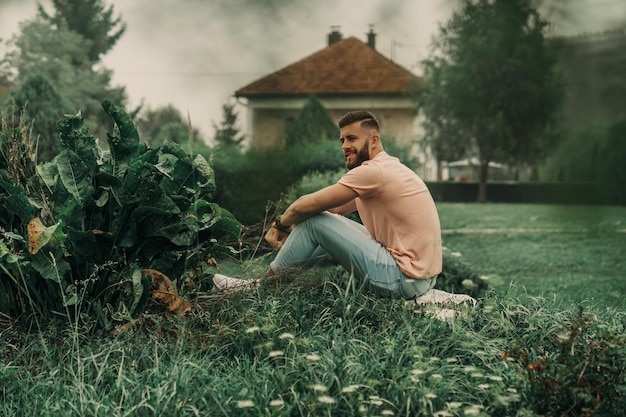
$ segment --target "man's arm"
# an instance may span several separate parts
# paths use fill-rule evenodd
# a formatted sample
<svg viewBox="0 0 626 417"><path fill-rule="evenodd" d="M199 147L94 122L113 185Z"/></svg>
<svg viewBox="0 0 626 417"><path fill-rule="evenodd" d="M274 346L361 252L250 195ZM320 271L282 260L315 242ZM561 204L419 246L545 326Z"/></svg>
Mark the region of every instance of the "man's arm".
<svg viewBox="0 0 626 417"><path fill-rule="evenodd" d="M335 209L338 214L338 209L349 209L353 203L356 210L356 204L354 200L358 195L353 189L341 184L335 184L324 188L316 192L302 196L289 206L285 212L280 218L281 223L286 226L290 226L298 223L318 213L329 210ZM351 212L346 210L344 213Z"/></svg>
<svg viewBox="0 0 626 417"><path fill-rule="evenodd" d="M345 215L356 211L357 209L356 203L356 199L352 199L352 200L345 204L344 205L329 209L328 211L335 214Z"/></svg>

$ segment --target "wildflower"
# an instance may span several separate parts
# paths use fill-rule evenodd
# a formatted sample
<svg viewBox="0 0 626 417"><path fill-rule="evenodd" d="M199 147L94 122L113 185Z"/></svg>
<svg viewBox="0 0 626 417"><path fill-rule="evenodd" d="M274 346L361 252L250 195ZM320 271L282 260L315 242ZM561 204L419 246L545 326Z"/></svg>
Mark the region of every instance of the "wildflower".
<svg viewBox="0 0 626 417"><path fill-rule="evenodd" d="M346 387L345 387L340 391L343 393L351 393L356 391L359 387L359 385L350 385Z"/></svg>
<svg viewBox="0 0 626 417"><path fill-rule="evenodd" d="M477 371L477 368L473 366L467 366L463 368L463 371L466 372L473 372Z"/></svg>
<svg viewBox="0 0 626 417"><path fill-rule="evenodd" d="M464 288L469 289L473 289L477 287L477 285L470 279L464 279L461 283Z"/></svg>
<svg viewBox="0 0 626 417"><path fill-rule="evenodd" d="M279 339L294 339L294 335L286 332L287 333L282 333L279 337Z"/></svg>
<svg viewBox="0 0 626 417"><path fill-rule="evenodd" d="M254 402L250 400L240 400L242 401L237 401L237 407L240 408L249 408L254 407Z"/></svg>
<svg viewBox="0 0 626 417"><path fill-rule="evenodd" d="M425 397L431 399L437 398L437 395L433 393L427 393L426 392Z"/></svg>
<svg viewBox="0 0 626 417"><path fill-rule="evenodd" d="M306 356L306 359L312 361L317 361L321 359L321 357L316 354L310 354Z"/></svg>
<svg viewBox="0 0 626 417"><path fill-rule="evenodd" d="M316 384L311 387L314 391L316 391L325 392L327 389L327 387L323 385L319 384Z"/></svg>
<svg viewBox="0 0 626 417"><path fill-rule="evenodd" d="M414 375L418 376L423 374L427 372L426 371L419 369L413 369L412 371L411 369L411 374Z"/></svg>
<svg viewBox="0 0 626 417"><path fill-rule="evenodd" d="M491 386L488 384L480 384L479 383L478 388L483 389L487 389Z"/></svg>
<svg viewBox="0 0 626 417"><path fill-rule="evenodd" d="M451 252L451 255L455 257L460 257L463 255L459 252Z"/></svg>
<svg viewBox="0 0 626 417"><path fill-rule="evenodd" d="M437 379L441 379L444 377L440 374L433 374L432 373L431 378Z"/></svg>
<svg viewBox="0 0 626 417"><path fill-rule="evenodd" d="M436 362L440 361L440 358L438 357L430 357L430 361L432 362Z"/></svg>
<svg viewBox="0 0 626 417"><path fill-rule="evenodd" d="M385 415L392 416L396 414L391 410L386 409L381 412L381 415Z"/></svg>
<svg viewBox="0 0 626 417"><path fill-rule="evenodd" d="M244 331L249 334L252 333L257 333L261 330L260 329L258 326L254 326L249 328Z"/></svg>
<svg viewBox="0 0 626 417"><path fill-rule="evenodd" d="M487 281L491 279L492 278L486 275L481 275L479 278L484 281Z"/></svg>
<svg viewBox="0 0 626 417"><path fill-rule="evenodd" d="M284 351L280 350L276 350L269 352L269 355L268 355L270 358L279 357L283 355L284 353Z"/></svg>
<svg viewBox="0 0 626 417"><path fill-rule="evenodd" d="M284 401L280 399L276 399L278 400L273 400L269 402L269 406L274 407L280 406L284 405Z"/></svg>
<svg viewBox="0 0 626 417"><path fill-rule="evenodd" d="M481 411L473 406L464 410L464 414L467 415L478 415L480 412Z"/></svg>
<svg viewBox="0 0 626 417"><path fill-rule="evenodd" d="M471 376L474 378L481 378L485 375L484 374L479 372L476 372L471 374Z"/></svg>
<svg viewBox="0 0 626 417"><path fill-rule="evenodd" d="M335 400L331 397L324 395L317 398L320 403L329 404L334 404L335 402Z"/></svg>
<svg viewBox="0 0 626 417"><path fill-rule="evenodd" d="M464 404L460 402L449 402L445 404L447 404L448 408L452 409L456 409L461 407Z"/></svg>
<svg viewBox="0 0 626 417"><path fill-rule="evenodd" d="M458 362L458 359L454 357L449 357L451 358L447 358L446 361L448 363L453 363Z"/></svg>
<svg viewBox="0 0 626 417"><path fill-rule="evenodd" d="M506 388L507 392L513 393L517 393L517 390L514 388L507 388L507 390Z"/></svg>
<svg viewBox="0 0 626 417"><path fill-rule="evenodd" d="M381 406L383 403L379 396L370 396L369 399L371 404L377 406Z"/></svg>
<svg viewBox="0 0 626 417"><path fill-rule="evenodd" d="M499 376L493 375L488 375L487 378L491 379L493 381L503 381L503 378Z"/></svg>

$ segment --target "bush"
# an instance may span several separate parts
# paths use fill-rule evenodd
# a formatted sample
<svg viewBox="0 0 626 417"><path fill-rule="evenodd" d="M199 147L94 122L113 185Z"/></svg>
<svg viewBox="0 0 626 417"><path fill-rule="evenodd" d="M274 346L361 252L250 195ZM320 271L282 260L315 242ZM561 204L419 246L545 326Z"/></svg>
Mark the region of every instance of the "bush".
<svg viewBox="0 0 626 417"><path fill-rule="evenodd" d="M530 394L536 411L543 415L568 416L612 416L623 415L626 398L626 338L624 334L624 323L608 323L599 319L597 315L578 307L573 317L569 318L556 317L536 317L533 323L528 323L535 331L527 331L512 347L505 355L515 361L527 375L530 386Z"/></svg>
<svg viewBox="0 0 626 417"><path fill-rule="evenodd" d="M279 201L282 195L305 174L315 171L336 171L345 164L337 141L328 140L295 147L262 149L253 148L243 153L234 148L219 148L215 151L212 160L215 171L217 187L216 201L219 205L228 209L242 222L249 225L263 221L268 203Z"/></svg>
<svg viewBox="0 0 626 417"><path fill-rule="evenodd" d="M467 294L477 299L482 298L489 287L486 281L473 271L469 266L464 263L457 257L444 251L443 269L437 280L435 288L448 292L459 294Z"/></svg>
<svg viewBox="0 0 626 417"><path fill-rule="evenodd" d="M56 313L73 316L85 313L96 318L103 327L110 328L114 317L139 314L148 300L156 275L180 279L193 264L199 264L212 254L228 252L225 242L239 237L240 225L232 215L211 201L215 188L212 169L203 157L190 155L175 143L167 142L153 150L141 143L130 117L120 108L105 100L102 104L105 111L116 123L116 133L108 136L110 151L100 150L94 137L89 135L80 115L67 115L58 122L59 152L52 161L36 166L27 148L15 154L29 140L24 125L10 126L4 122L0 138L0 268L6 278L0 281L0 312L12 316L34 313L49 315Z"/></svg>

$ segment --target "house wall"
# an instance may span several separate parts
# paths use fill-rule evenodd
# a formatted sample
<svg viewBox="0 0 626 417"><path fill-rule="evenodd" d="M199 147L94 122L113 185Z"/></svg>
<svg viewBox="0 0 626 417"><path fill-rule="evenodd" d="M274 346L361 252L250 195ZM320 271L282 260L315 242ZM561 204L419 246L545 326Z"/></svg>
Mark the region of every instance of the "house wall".
<svg viewBox="0 0 626 417"><path fill-rule="evenodd" d="M370 110L380 119L383 136L392 137L400 143L407 144L414 141L416 134L416 124L415 105L409 100L403 97L397 98L358 97L360 98L320 98L321 103L328 111L331 118L336 121L344 114L350 111L359 109ZM256 98L248 100L246 105L248 117L246 136L250 139L251 145L263 147L284 144L284 137L285 121L290 117L295 117L305 104L306 98Z"/></svg>
<svg viewBox="0 0 626 417"><path fill-rule="evenodd" d="M436 180L436 164L427 150L417 142L423 135L422 123L424 117L416 114L415 105L412 101L404 97L375 97L362 96L349 98L343 97L327 97L319 98L322 104L328 111L331 118L336 121L347 112L360 109L372 111L381 122L381 134L386 138L392 138L400 144L414 144L413 150L421 164L418 174L426 180ZM296 116L306 103L307 97L300 98L257 98L249 99L243 103L247 109L246 135L249 145L261 147L280 146L285 145L285 121Z"/></svg>

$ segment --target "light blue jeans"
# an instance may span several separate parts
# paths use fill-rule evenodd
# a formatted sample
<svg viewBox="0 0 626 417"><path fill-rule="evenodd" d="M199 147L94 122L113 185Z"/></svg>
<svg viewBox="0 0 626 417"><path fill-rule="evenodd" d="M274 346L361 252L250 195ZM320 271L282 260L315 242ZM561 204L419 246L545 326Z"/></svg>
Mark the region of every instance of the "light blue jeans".
<svg viewBox="0 0 626 417"><path fill-rule="evenodd" d="M414 279L405 275L399 268L393 256L381 244L374 240L363 225L339 215L324 212L314 216L296 225L274 260L270 265L271 270L276 273L289 268L314 266L327 253L347 270L359 278L367 280L367 285L370 291L385 296L409 299L422 294L435 286L436 277L425 279Z"/></svg>

